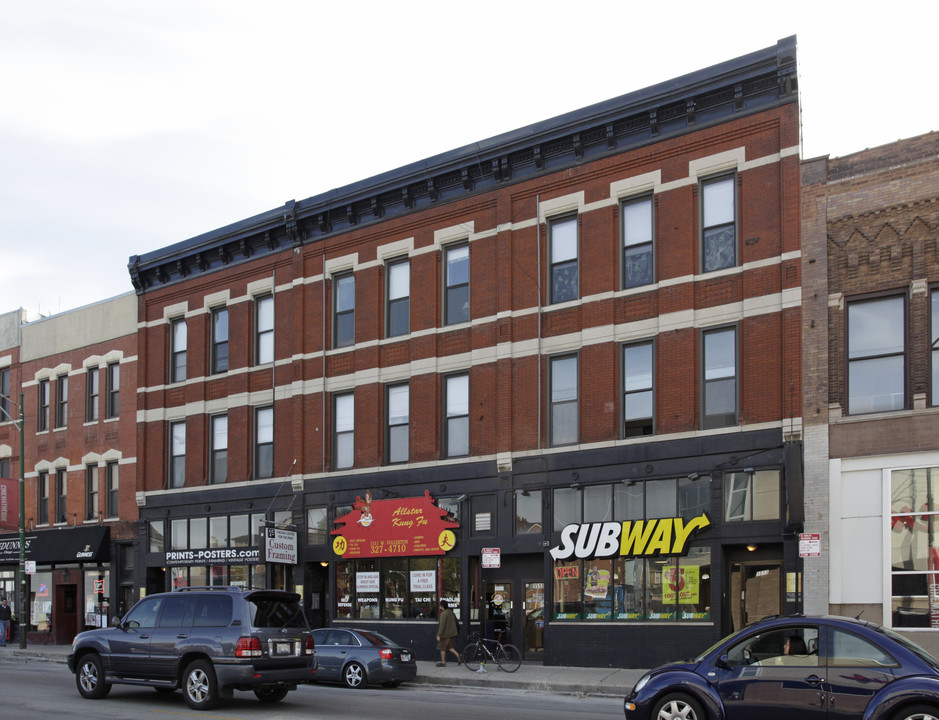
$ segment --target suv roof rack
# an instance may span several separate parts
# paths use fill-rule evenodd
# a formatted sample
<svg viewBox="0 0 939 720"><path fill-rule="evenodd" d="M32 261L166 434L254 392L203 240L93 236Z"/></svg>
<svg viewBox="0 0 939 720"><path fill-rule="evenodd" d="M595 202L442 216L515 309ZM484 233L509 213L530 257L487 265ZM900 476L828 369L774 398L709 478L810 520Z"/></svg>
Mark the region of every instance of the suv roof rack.
<svg viewBox="0 0 939 720"><path fill-rule="evenodd" d="M173 592L204 591L210 591L233 592L242 593L244 589L238 586L227 585L229 586L186 586L174 588Z"/></svg>

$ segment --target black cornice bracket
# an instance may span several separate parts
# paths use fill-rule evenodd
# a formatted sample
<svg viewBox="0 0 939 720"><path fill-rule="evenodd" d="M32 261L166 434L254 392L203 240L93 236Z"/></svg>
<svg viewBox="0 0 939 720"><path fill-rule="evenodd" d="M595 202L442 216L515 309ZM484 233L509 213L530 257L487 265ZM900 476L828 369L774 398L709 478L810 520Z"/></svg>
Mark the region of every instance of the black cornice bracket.
<svg viewBox="0 0 939 720"><path fill-rule="evenodd" d="M370 209L371 213L374 218L381 218L384 214L384 209L382 205L377 197L374 197L369 200L370 205Z"/></svg>

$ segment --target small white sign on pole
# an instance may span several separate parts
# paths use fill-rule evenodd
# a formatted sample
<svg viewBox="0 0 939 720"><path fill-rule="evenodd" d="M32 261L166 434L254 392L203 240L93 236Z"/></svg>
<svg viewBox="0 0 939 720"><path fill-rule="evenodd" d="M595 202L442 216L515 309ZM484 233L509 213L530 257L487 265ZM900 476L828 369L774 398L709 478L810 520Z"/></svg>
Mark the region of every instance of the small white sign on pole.
<svg viewBox="0 0 939 720"><path fill-rule="evenodd" d="M24 570L26 574L36 574L36 561L32 561L26 560L28 561L24 561Z"/></svg>
<svg viewBox="0 0 939 720"><path fill-rule="evenodd" d="M800 557L819 557L821 554L821 539L819 533L800 533L799 538L799 553Z"/></svg>
<svg viewBox="0 0 939 720"><path fill-rule="evenodd" d="M498 548L482 548L482 568L501 568L501 549L497 547Z"/></svg>

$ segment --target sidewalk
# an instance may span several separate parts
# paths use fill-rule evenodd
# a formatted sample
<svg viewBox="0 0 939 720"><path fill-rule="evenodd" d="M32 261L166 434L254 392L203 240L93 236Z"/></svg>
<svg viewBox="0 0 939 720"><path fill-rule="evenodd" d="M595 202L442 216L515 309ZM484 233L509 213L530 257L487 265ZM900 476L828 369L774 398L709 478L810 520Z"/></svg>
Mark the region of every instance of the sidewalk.
<svg viewBox="0 0 939 720"><path fill-rule="evenodd" d="M435 661L418 661L418 673L414 684L454 687L468 687L484 689L511 689L579 695L599 695L625 697L645 671L640 669L596 668L545 666L535 663L524 663L514 674L501 671L495 666L487 667L488 673L473 673L463 666L448 662L447 667L436 667ZM18 646L8 645L0 649L0 662L51 662L65 664L67 655L70 650L70 645L34 645L22 651Z"/></svg>

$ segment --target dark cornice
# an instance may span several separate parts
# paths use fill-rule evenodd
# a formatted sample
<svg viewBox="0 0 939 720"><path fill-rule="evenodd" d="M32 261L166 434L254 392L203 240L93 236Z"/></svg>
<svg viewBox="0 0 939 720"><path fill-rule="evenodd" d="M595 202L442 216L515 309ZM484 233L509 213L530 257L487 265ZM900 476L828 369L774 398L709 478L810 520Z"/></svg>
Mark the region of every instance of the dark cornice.
<svg viewBox="0 0 939 720"><path fill-rule="evenodd" d="M297 202L292 200L280 207L178 243L129 259L128 269L138 294L293 247L300 247L340 233L581 164L797 100L796 37L791 36L768 48L640 90L472 144Z"/></svg>

